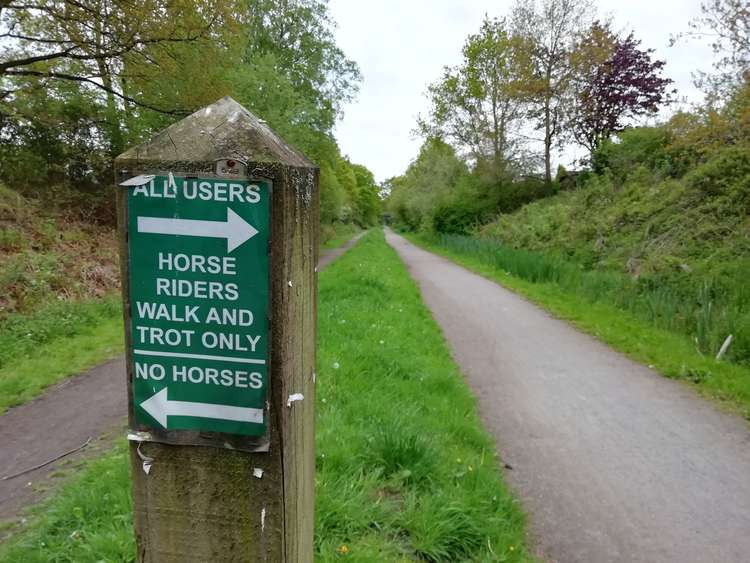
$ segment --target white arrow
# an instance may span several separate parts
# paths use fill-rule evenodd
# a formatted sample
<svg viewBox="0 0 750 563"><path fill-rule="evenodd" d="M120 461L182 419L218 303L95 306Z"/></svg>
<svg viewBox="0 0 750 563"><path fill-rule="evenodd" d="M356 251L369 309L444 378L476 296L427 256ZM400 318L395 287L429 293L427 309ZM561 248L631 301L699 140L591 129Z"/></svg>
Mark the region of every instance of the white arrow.
<svg viewBox="0 0 750 563"><path fill-rule="evenodd" d="M223 238L227 239L227 252L229 253L260 232L231 209L227 207L227 222L171 218L149 217L138 217L138 232L145 233Z"/></svg>
<svg viewBox="0 0 750 563"><path fill-rule="evenodd" d="M262 424L263 420L263 409L181 401L168 401L168 392L166 387L148 399L142 402L140 406L164 428L168 428L167 421L168 416L183 416Z"/></svg>

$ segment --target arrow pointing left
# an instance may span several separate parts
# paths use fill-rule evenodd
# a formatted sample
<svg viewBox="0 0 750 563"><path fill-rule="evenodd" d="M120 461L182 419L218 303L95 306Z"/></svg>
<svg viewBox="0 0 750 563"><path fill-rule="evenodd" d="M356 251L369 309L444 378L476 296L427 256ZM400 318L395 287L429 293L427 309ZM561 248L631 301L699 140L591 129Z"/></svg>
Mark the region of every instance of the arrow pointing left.
<svg viewBox="0 0 750 563"><path fill-rule="evenodd" d="M165 387L139 405L164 428L168 429L168 416L182 416L261 424L263 423L263 409L183 401L168 400L168 391Z"/></svg>
<svg viewBox="0 0 750 563"><path fill-rule="evenodd" d="M137 221L138 232L145 233L207 237L218 238L227 238L227 252L229 253L260 232L228 207L226 221L212 221L174 218L146 217L138 216Z"/></svg>

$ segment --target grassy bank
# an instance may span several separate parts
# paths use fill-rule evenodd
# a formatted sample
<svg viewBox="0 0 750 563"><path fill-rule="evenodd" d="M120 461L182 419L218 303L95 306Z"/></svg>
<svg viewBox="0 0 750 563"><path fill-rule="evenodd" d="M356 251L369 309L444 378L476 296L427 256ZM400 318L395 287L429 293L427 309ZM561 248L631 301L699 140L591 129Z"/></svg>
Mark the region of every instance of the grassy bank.
<svg viewBox="0 0 750 563"><path fill-rule="evenodd" d="M664 288L639 287L636 281L617 273L582 270L579 265L541 254L508 248L492 240L454 236L431 238L408 235L412 241L427 249L442 255L523 295L555 314L640 362L649 365L667 377L690 381L707 394L735 408L750 421L750 367L715 360L712 355L701 353L695 338L681 331L686 322L682 307L696 307L695 301L683 304ZM704 309L703 325L709 325L712 306Z"/></svg>
<svg viewBox="0 0 750 563"><path fill-rule="evenodd" d="M39 309L29 314L14 314L6 316L0 324L0 414L9 407L22 403L32 398L47 386L61 379L94 366L121 353L123 345L122 318L119 295L113 295L102 299L76 302L58 302Z"/></svg>
<svg viewBox="0 0 750 563"><path fill-rule="evenodd" d="M440 331L420 299L419 293L400 261L377 230L320 274L317 438L316 561L526 561L530 559L524 544L524 517L503 484L491 440L481 428L472 397L450 357ZM0 553L1 561L127 561L133 559L133 551L127 470L123 451L119 445L114 454L92 464L79 478L41 510L41 514Z"/></svg>
<svg viewBox="0 0 750 563"><path fill-rule="evenodd" d="M530 281L551 281L592 301L607 301L654 326L689 336L705 356L715 356L729 334L735 337L726 357L736 362L750 365L750 269L750 214L732 193L722 193L717 183L717 193L708 193L688 180L660 180L658 175L635 171L619 188L609 177L594 177L581 189L565 192L528 205L515 213L502 215L493 223L484 227L478 239L460 238L445 241L449 247L474 255L486 255L485 262L489 260Z"/></svg>

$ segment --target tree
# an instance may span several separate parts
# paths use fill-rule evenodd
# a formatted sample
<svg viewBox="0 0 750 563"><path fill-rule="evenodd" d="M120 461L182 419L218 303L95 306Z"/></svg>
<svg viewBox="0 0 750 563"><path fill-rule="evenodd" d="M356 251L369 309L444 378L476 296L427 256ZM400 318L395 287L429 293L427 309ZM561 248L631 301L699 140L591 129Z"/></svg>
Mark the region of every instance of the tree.
<svg viewBox="0 0 750 563"><path fill-rule="evenodd" d="M542 139L544 155L546 182L552 182L551 150L560 141L564 118L570 107L573 72L570 63L570 57L579 38L592 21L595 7L589 0L520 0L514 7L512 17L514 33L531 46L531 58L529 70L523 81L523 91L531 106L528 114L535 124L536 129L543 131Z"/></svg>
<svg viewBox="0 0 750 563"><path fill-rule="evenodd" d="M402 175L387 181L391 188L387 205L389 210L394 214L395 220L413 230L430 227L431 215L438 203L448 198L460 179L469 174L468 166L456 155L454 148L438 138L427 138L421 147L419 154Z"/></svg>
<svg viewBox="0 0 750 563"><path fill-rule="evenodd" d="M371 171L364 166L359 164L352 164L353 169L357 184L357 191L355 201L359 221L362 226L368 226L376 224L380 218L381 208L381 203L379 195L379 187L375 181L374 176Z"/></svg>
<svg viewBox="0 0 750 563"><path fill-rule="evenodd" d="M721 56L714 64L717 74L711 75L700 71L696 77L697 86L704 88L713 98L727 97L735 87L740 86L750 73L750 7L746 0L711 0L701 4L701 15L689 23L691 31L682 35L709 40L714 53ZM672 37L673 45L681 36Z"/></svg>
<svg viewBox="0 0 750 563"><path fill-rule="evenodd" d="M586 35L578 44L571 56L571 66L575 71L573 82L574 95L569 122L569 127L576 142L586 148L593 154L603 140L624 129L628 121L641 116L656 113L660 105L671 101L667 88L673 81L660 75L665 63L651 58L653 49L639 50L640 41L635 40L633 33L623 38L613 33L608 25L594 22Z"/></svg>
<svg viewBox="0 0 750 563"><path fill-rule="evenodd" d="M320 166L321 218L325 223L352 218L351 200L337 174L340 156L332 131L337 118L341 115L343 105L356 95L361 77L357 64L348 59L335 42L333 24L325 0L298 0L294 2L280 2L276 0L246 0L242 12L237 15L242 25L242 60L230 73L231 91L238 101L263 118L278 132Z"/></svg>
<svg viewBox="0 0 750 563"><path fill-rule="evenodd" d="M109 99L115 98L165 113L184 114L187 108L161 107L140 96L129 95L120 81L126 68L134 69L140 66L159 65L158 52L174 44L222 41L219 32L231 25L233 5L225 0L146 0L139 2L124 0L33 0L21 2L5 0L0 5L0 39L3 45L0 54L0 99L7 99L17 88L13 78L33 78L42 80L75 82L104 92Z"/></svg>
<svg viewBox="0 0 750 563"><path fill-rule="evenodd" d="M324 155L315 154L322 140L318 134L330 134L337 118L341 115L343 105L356 95L361 77L357 64L348 59L335 42L333 32L334 26L325 0L298 0L294 2L280 2L276 0L247 0L245 9L239 16L244 32L244 48L242 63L233 75L233 84L243 92L242 100L253 110L262 115L283 135L312 157L334 157L328 146Z"/></svg>
<svg viewBox="0 0 750 563"><path fill-rule="evenodd" d="M359 71L335 43L326 0L141 0L31 0L27 2L0 0L0 181L6 181L30 195L45 195L49 186L61 186L102 199L108 195L100 186L111 181L110 158L132 144L167 126L175 118L229 94L257 114L322 167L321 188L325 218L336 221L349 200L335 172L341 155L331 132L344 103L356 95Z"/></svg>
<svg viewBox="0 0 750 563"><path fill-rule="evenodd" d="M442 78L428 88L431 108L428 118L419 120L419 128L425 137L441 137L449 139L468 152L472 160L480 166L485 164L498 176L505 172L509 162L513 162L518 156L518 137L513 134L518 129L517 122L522 116L522 103L518 94L520 77L527 72L523 67L528 63L527 50L522 39L511 37L504 20L485 18L479 32L468 37L462 50L463 62L454 68L446 67Z"/></svg>

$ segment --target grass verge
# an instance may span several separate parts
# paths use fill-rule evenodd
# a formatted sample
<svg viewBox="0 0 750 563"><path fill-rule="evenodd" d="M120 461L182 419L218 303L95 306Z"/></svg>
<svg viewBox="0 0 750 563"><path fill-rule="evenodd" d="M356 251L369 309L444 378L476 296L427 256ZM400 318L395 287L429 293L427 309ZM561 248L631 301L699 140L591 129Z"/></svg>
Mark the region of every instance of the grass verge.
<svg viewBox="0 0 750 563"><path fill-rule="evenodd" d="M629 312L602 301L593 300L565 289L553 282L534 282L524 278L524 269L533 253L523 253L524 268L515 275L508 271L518 270L514 251L487 253L484 248L473 253L471 246L463 245L459 248L452 248L436 239L405 233L408 239L423 248L443 256L524 296L585 332L589 333L635 360L648 365L667 377L687 381L693 384L702 392L750 420L750 368L741 365L717 361L698 352L694 342L687 336L656 327ZM534 272L530 268L529 277L534 280Z"/></svg>
<svg viewBox="0 0 750 563"><path fill-rule="evenodd" d="M320 275L317 436L316 512L315 561L527 561L532 559L524 545L524 515L502 482L491 439L480 427L474 399L450 357L441 332L420 299L420 295L394 251L385 244L381 230L370 233ZM90 465L77 480L56 496L0 554L1 561L130 561L133 555L127 464L120 445L114 454Z"/></svg>
<svg viewBox="0 0 750 563"><path fill-rule="evenodd" d="M9 407L20 404L32 398L47 386L68 376L82 371L122 353L123 339L121 308L119 297L111 296L104 299L80 302L65 302L46 307L32 314L8 316L0 325L0 414Z"/></svg>

